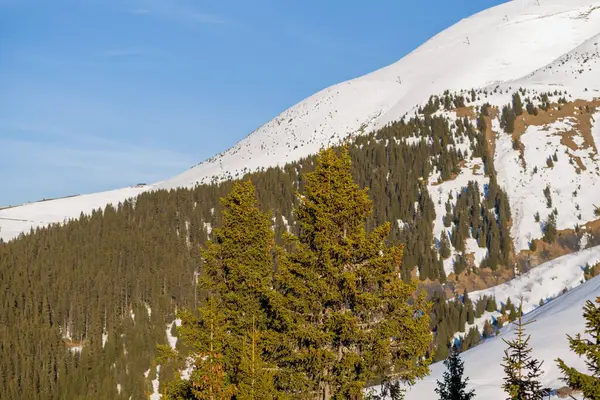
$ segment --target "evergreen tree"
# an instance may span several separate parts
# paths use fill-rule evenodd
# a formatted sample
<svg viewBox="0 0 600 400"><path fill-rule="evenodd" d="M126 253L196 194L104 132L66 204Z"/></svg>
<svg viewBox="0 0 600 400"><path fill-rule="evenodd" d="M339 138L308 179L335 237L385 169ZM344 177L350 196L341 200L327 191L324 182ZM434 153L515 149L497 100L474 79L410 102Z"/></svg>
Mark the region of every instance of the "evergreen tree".
<svg viewBox="0 0 600 400"><path fill-rule="evenodd" d="M426 356L431 342L429 307L423 292L416 294L416 283L405 283L400 276L403 248L399 246L391 247L384 242L391 228L389 223L375 228L367 234L364 223L373 210L366 190L359 189L350 172L351 163L347 148L342 148L339 156L332 148L318 154L315 171L304 175L304 192L299 197L300 203L295 212L300 229L299 235L287 235L287 243L291 250L281 257L278 266L278 286L286 300L286 314L280 317L286 328L281 337L281 352L284 356L289 393L303 387L303 398L328 399L362 399L365 384L376 377L382 379L385 386L390 387L401 381L411 384L428 374L431 359Z"/></svg>
<svg viewBox="0 0 600 400"><path fill-rule="evenodd" d="M494 336L494 329L492 325L489 320L486 320L484 324L483 331L483 338L486 339Z"/></svg>
<svg viewBox="0 0 600 400"><path fill-rule="evenodd" d="M196 361L190 379L193 393L214 393L217 383L207 384L213 379L223 384L219 389L223 396L237 392L242 399L250 395L246 390L255 391L254 384L248 384L248 380L265 385L271 385L270 389L262 386L260 390L268 390L275 393L271 380L263 373L262 353L267 342L262 340L259 347L255 339L257 330L267 330L269 323L267 313L271 311L271 301L275 295L273 291L273 258L274 240L268 216L258 209L253 184L249 181L235 183L229 195L222 199L222 227L214 229L212 233L213 238L202 252L204 260L204 274L200 280L200 286L208 295L208 300L199 307L199 317L185 310L178 313L183 323L180 332L184 343L191 348ZM252 353L248 356L248 334L250 330L252 341ZM239 391L232 388L239 384ZM208 381L207 374L212 375Z"/></svg>
<svg viewBox="0 0 600 400"><path fill-rule="evenodd" d="M585 305L583 315L586 320L586 326L585 333L589 335L591 339L583 338L580 333L573 337L568 335L569 344L572 351L579 356L583 356L587 357L586 364L590 373L584 373L566 365L560 358L556 360L559 368L564 374L564 381L572 388L583 392L585 398L594 399L600 398L600 297L597 297L595 301L597 305L588 300Z"/></svg>
<svg viewBox="0 0 600 400"><path fill-rule="evenodd" d="M437 381L438 387L434 390L439 396L439 400L469 400L475 397L475 393L474 390L467 391L468 378L463 379L464 367L464 363L461 359L457 347L453 346L449 357L443 362L447 370L443 374L443 381Z"/></svg>
<svg viewBox="0 0 600 400"><path fill-rule="evenodd" d="M513 94L512 103L513 107L514 115L518 116L522 115L523 111L523 104L520 96L518 92L517 92Z"/></svg>
<svg viewBox="0 0 600 400"><path fill-rule="evenodd" d="M530 335L525 335L525 325L522 321L522 301L519 310L519 314L516 333L517 337L509 341L503 338L508 347L505 351L504 362L503 366L505 373L503 388L506 393L510 395L509 400L542 400L544 396L548 395L550 389L542 388L539 378L542 374L541 366L544 364L531 356L532 349L529 345Z"/></svg>
<svg viewBox="0 0 600 400"><path fill-rule="evenodd" d="M440 255L442 259L447 259L451 254L450 246L450 242L447 234L445 230L443 230L441 235L440 246Z"/></svg>
<svg viewBox="0 0 600 400"><path fill-rule="evenodd" d="M556 239L557 233L556 216L554 213L550 213L544 225L543 230L544 235L542 240L547 243L553 243Z"/></svg>
<svg viewBox="0 0 600 400"><path fill-rule="evenodd" d="M227 361L224 357L228 334L225 329L226 324L224 319L223 306L215 299L211 297L201 309L199 318L185 310L178 314L182 321L182 328L178 330L184 342L192 344L194 348L193 358L194 362L189 381L181 380L178 375L174 381L167 386L167 398L171 400L193 399L202 400L231 400L238 389L232 382L232 375L226 371ZM167 347L159 348L165 357L174 356L168 353Z"/></svg>
<svg viewBox="0 0 600 400"><path fill-rule="evenodd" d="M238 393L235 398L238 400L265 400L279 398L274 385L274 372L275 368L269 366L263 359L260 345L260 333L253 326L251 331L248 336L248 340L243 348L238 376Z"/></svg>

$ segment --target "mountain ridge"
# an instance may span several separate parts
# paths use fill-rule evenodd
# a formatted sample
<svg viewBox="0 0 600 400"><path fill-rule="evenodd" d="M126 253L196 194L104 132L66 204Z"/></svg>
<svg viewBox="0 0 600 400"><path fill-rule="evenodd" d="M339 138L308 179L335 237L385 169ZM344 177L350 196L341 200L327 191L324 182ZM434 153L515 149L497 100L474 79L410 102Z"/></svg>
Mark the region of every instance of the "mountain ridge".
<svg viewBox="0 0 600 400"><path fill-rule="evenodd" d="M0 211L0 239L9 240L34 227L78 217L81 212L89 213L91 202L94 208L124 200L148 190L184 187L229 178L234 178L258 169L284 164L314 153L324 146L335 144L349 136L365 133L383 126L413 111L431 95L447 90L470 89L521 78L565 55L598 32L600 21L600 0L576 0L568 2L557 0L546 0L537 2L518 0L499 5L465 18L431 38L397 62L357 78L336 84L320 91L286 110L247 136L230 149L207 160L170 179L147 186L141 190L133 191L126 189L87 195L81 202L48 201L42 208L33 203ZM473 65L470 54L485 51L493 55L483 57ZM512 26L520 26L519 32L510 34ZM528 40L518 40L523 35L534 35ZM443 59L445 63L440 67L439 59Z"/></svg>

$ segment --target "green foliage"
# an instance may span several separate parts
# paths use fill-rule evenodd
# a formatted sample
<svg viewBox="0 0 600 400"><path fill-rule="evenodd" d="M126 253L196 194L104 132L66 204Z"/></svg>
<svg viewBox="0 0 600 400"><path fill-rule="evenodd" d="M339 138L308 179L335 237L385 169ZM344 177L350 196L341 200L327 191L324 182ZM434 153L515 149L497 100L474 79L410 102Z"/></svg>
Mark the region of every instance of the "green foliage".
<svg viewBox="0 0 600 400"><path fill-rule="evenodd" d="M273 309L272 302L276 296L273 290L273 263L274 235L270 227L269 216L258 209L253 183L249 181L235 183L230 194L221 200L223 208L221 227L214 229L212 239L202 251L204 262L204 274L200 280L200 287L209 298L199 307L199 316L185 310L179 313L182 323L179 333L184 343L191 348L195 361L190 380L194 397L211 399L213 395L228 399L235 395L235 399L270 398L276 396L273 379L262 359L263 352L267 351L262 341L257 341L258 331L269 329L268 313ZM175 386L176 396L181 386Z"/></svg>
<svg viewBox="0 0 600 400"><path fill-rule="evenodd" d="M480 318L485 311L496 311L496 302L494 296L484 296L474 304L469 298L466 291L462 298L456 297L450 301L446 301L442 293L435 291L431 298L432 307L431 314L431 327L435 334L435 352L433 356L433 361L436 362L446 359L449 354L449 345L455 333L460 332L465 332L465 326L467 322L472 323L475 317ZM480 332L476 329L470 329L464 338L460 350L463 351L478 344L481 338Z"/></svg>
<svg viewBox="0 0 600 400"><path fill-rule="evenodd" d="M544 188L543 192L546 199L547 204L547 208L551 208L552 207L552 203L551 190L549 185L548 185Z"/></svg>
<svg viewBox="0 0 600 400"><path fill-rule="evenodd" d="M544 225L543 230L544 235L542 240L547 243L553 243L556 239L558 233L556 223L556 215L552 212L548 217Z"/></svg>
<svg viewBox="0 0 600 400"><path fill-rule="evenodd" d="M514 132L516 117L514 110L511 106L508 105L503 107L500 119L500 125L507 133L511 134Z"/></svg>
<svg viewBox="0 0 600 400"><path fill-rule="evenodd" d="M484 324L482 335L484 339L490 338L494 336L495 334L495 330L493 326L490 322L489 320L486 320Z"/></svg>
<svg viewBox="0 0 600 400"><path fill-rule="evenodd" d="M437 387L435 391L438 395L440 400L469 400L475 397L474 389L469 391L467 389L468 378L463 379L464 369L464 363L461 359L457 348L453 346L449 357L444 362L446 370L443 374L443 381L437 381Z"/></svg>
<svg viewBox="0 0 600 400"><path fill-rule="evenodd" d="M479 331L478 327L471 327L467 333L462 339L461 344L461 351L465 351L475 346L480 343L481 339L481 334Z"/></svg>
<svg viewBox="0 0 600 400"><path fill-rule="evenodd" d="M112 398L117 395L115 384L121 384L121 398L142 398L151 384L143 375L155 359L156 343L166 344L165 325L175 318L174 309L193 310L194 316L211 291L197 284L196 277L205 275L205 264L200 251L215 234L209 227L222 226L223 208L220 199L232 191L234 181L228 180L185 189L152 191L62 224L37 229L9 243L0 243L0 289L0 353L6 355L0 359L0 398L39 398L41 393L52 393L58 398ZM356 138L349 146L352 175L360 187L368 187L374 210L366 219L366 232L371 232L386 221L393 221L385 243L392 245L404 244L401 276L407 283L417 267L420 279L444 282L445 276L433 235L435 208L425 182L432 173L439 173L442 180L451 179L460 169L464 156L455 146L462 142L470 144L470 155L482 158L490 183L486 189L481 188L479 209L461 199L457 212L463 231L466 223L470 231L464 237L476 236L480 246L489 249L484 265L494 268L505 265L510 253L510 212L506 196L496 182L492 155L488 153L484 129L490 108L484 106L476 128L467 117L455 121L439 116L416 117L395 122L373 133ZM286 165L246 175L243 179L253 179L259 208L273 211L275 242L283 246L282 234L288 229L298 235L298 224L291 210L299 204L295 194L304 187L303 173L314 170L316 157L311 156ZM171 361L161 360L160 382L176 379L176 365L181 357ZM464 98L448 94L440 98L440 106L450 109L464 105ZM264 317L256 316L260 347L266 350L271 338L261 325ZM236 345L239 349L247 340L249 318L243 317L236 328L245 332ZM456 321L448 324L449 336L458 331L459 316L452 314ZM180 357L191 350L179 339L176 349ZM406 138L423 136L429 140L410 145ZM449 227L454 223L454 209L453 205L448 215ZM245 302L248 298L243 297L222 300L228 302ZM67 349L82 344L82 353ZM270 352L261 355L270 364Z"/></svg>
<svg viewBox="0 0 600 400"><path fill-rule="evenodd" d="M538 115L538 111L537 109L531 101L527 101L526 106L526 110L529 115L537 116Z"/></svg>
<svg viewBox="0 0 600 400"><path fill-rule="evenodd" d="M359 189L350 173L351 161L347 150L343 148L339 156L331 149L320 152L315 171L304 175L305 186L295 213L300 229L299 235L286 234L286 241L291 250L280 258L278 269L278 288L285 297L286 310L282 318L286 328L280 339L284 373L288 373L288 392L296 391L299 386L313 397L328 399L362 398L362 390L368 381L375 378L390 382L399 380L411 384L428 373L431 360L426 355L431 341L429 307L423 292L414 296L417 283L404 283L399 274L403 251L402 246L387 246L384 241L390 230L389 223L376 227L368 234L364 224L373 207L366 190Z"/></svg>
<svg viewBox="0 0 600 400"><path fill-rule="evenodd" d="M509 395L509 400L541 400L549 394L549 389L543 388L539 378L543 373L540 367L544 364L531 356L532 349L529 345L530 335L525 335L525 325L521 318L521 306L519 306L519 316L516 325L516 338L512 340L507 340L503 338L508 347L505 351L502 365L504 369L505 375L503 386L504 391Z"/></svg>
<svg viewBox="0 0 600 400"><path fill-rule="evenodd" d="M515 115L519 116L523 114L523 104L520 96L518 92L517 92L513 94L512 101L512 109Z"/></svg>
<svg viewBox="0 0 600 400"><path fill-rule="evenodd" d="M249 334L242 349L241 360L238 373L238 385L239 391L235 398L238 400L247 400L272 399L277 398L282 399L286 397L282 394L277 392L275 388L274 378L275 374L275 368L264 361L260 344L260 331L259 333L254 326Z"/></svg>
<svg viewBox="0 0 600 400"><path fill-rule="evenodd" d="M182 323L181 329L177 329L181 339L193 349L192 355L194 362L189 383L184 383L178 378L168 388L167 399L177 399L189 390L195 399L202 400L230 400L237 390L233 381L234 375L228 371L230 364L230 355L228 350L231 346L228 329L227 313L223 308L224 304L217 297L211 297L200 309L199 317L185 310L179 313Z"/></svg>
<svg viewBox="0 0 600 400"><path fill-rule="evenodd" d="M578 333L573 337L568 335L569 344L571 350L580 357L585 357L588 369L588 373L581 372L573 368L566 365L560 358L556 360L559 368L562 372L564 376L563 380L572 388L581 391L586 398L595 399L600 398L600 297L596 297L595 304L588 300L583 309L583 315L586 320L586 328L584 333L590 337L589 339L584 337Z"/></svg>
<svg viewBox="0 0 600 400"><path fill-rule="evenodd" d="M442 258L442 259L446 259L451 256L450 242L447 235L445 229L442 233L440 243L440 253L439 253Z"/></svg>

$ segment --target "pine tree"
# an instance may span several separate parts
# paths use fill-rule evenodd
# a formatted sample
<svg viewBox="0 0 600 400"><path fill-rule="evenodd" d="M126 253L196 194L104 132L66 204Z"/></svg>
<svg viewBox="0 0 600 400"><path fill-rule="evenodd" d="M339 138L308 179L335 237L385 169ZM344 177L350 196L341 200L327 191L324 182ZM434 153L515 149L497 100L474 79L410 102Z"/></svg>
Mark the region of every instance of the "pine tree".
<svg viewBox="0 0 600 400"><path fill-rule="evenodd" d="M543 237L543 241L549 243L553 243L556 239L557 233L556 216L554 213L550 213L544 225L543 231L544 235Z"/></svg>
<svg viewBox="0 0 600 400"><path fill-rule="evenodd" d="M483 337L486 339L494 336L494 329L492 325L489 320L486 320L484 324L483 331Z"/></svg>
<svg viewBox="0 0 600 400"><path fill-rule="evenodd" d="M194 362L189 381L184 381L177 376L174 382L170 383L167 390L167 398L175 400L184 399L211 400L229 400L233 397L237 390L231 379L233 375L226 371L227 361L224 357L228 334L225 329L225 322L222 303L221 305L216 298L211 298L201 307L199 316L194 315L188 311L184 310L178 314L182 321L182 326L178 331L183 341L192 345L194 350L193 357Z"/></svg>
<svg viewBox="0 0 600 400"><path fill-rule="evenodd" d="M238 373L238 392L236 395L236 400L265 400L279 398L275 389L274 382L274 375L273 371L275 368L269 366L263 359L260 344L260 332L258 332L253 324L252 331L249 332L247 341L244 346Z"/></svg>
<svg viewBox="0 0 600 400"><path fill-rule="evenodd" d="M522 312L522 301L519 310L519 316L516 325L516 338L509 341L503 338L508 347L505 351L504 362L503 366L505 373L503 388L505 392L509 394L509 400L542 400L544 396L548 395L549 389L543 388L539 378L542 374L541 366L544 364L531 356L532 349L529 345L530 335L525 335L525 326L532 322L523 324L521 316Z"/></svg>
<svg viewBox="0 0 600 400"><path fill-rule="evenodd" d="M560 358L556 360L559 368L564 374L564 380L571 388L582 391L585 397L591 399L596 399L600 398L600 296L595 299L596 306L588 300L583 309L583 315L586 320L586 326L585 333L589 335L591 339L583 338L580 333L573 337L568 335L569 344L572 351L579 356L583 356L587 357L586 364L590 373L579 372L575 368L569 367Z"/></svg>
<svg viewBox="0 0 600 400"><path fill-rule="evenodd" d="M315 170L304 175L304 190L295 213L300 232L298 236L287 235L286 240L291 252L278 260L278 289L285 295L287 314L280 316L286 327L280 341L287 367L289 391L297 391L300 386L304 392L303 398L330 399L362 399L365 384L376 377L382 380L385 387L392 388L399 380L411 384L427 374L431 360L426 356L431 342L429 307L423 292L416 293L416 283L405 283L400 276L403 248L399 246L391 247L384 242L390 231L390 223L380 226L367 233L364 223L373 210L367 191L358 187L351 174L351 162L347 148L342 148L340 156L332 149L322 151L317 157Z"/></svg>
<svg viewBox="0 0 600 400"><path fill-rule="evenodd" d="M450 242L445 230L443 230L441 235L440 246L440 255L442 259L447 259L451 254L450 246Z"/></svg>
<svg viewBox="0 0 600 400"><path fill-rule="evenodd" d="M190 378L192 391L198 396L218 392L222 398L235 392L247 399L247 378L261 384L261 390L270 390L274 397L272 381L262 373L248 376L248 367L251 371L259 364L262 372L262 354L269 345L267 340L261 341L259 347L255 340L257 331L267 331L269 326L268 313L273 310L271 302L276 296L273 290L273 261L274 239L268 215L258 209L254 186L250 181L234 183L232 190L221 202L223 207L221 227L213 230L212 239L202 251L204 262L204 274L199 281L200 286L209 297L199 308L199 316L185 310L177 313L183 322L179 332L184 344L191 348L196 361ZM252 355L256 364L248 360L248 331L253 339ZM174 385L174 392L179 392L186 385Z"/></svg>
<svg viewBox="0 0 600 400"><path fill-rule="evenodd" d="M523 111L523 104L520 96L518 92L517 92L513 94L512 103L513 107L514 115L518 116L522 115Z"/></svg>
<svg viewBox="0 0 600 400"><path fill-rule="evenodd" d="M447 370L443 374L443 381L437 381L438 388L434 390L439 396L439 400L469 400L475 397L475 393L474 390L467 391L468 378L463 379L464 367L464 363L461 359L457 347L453 346L449 357L443 362Z"/></svg>

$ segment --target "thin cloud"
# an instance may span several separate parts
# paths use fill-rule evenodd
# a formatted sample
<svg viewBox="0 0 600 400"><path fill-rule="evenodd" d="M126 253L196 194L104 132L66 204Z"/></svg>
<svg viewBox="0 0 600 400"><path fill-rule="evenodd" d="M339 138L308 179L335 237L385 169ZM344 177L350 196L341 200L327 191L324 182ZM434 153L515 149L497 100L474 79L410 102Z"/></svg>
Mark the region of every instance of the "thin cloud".
<svg viewBox="0 0 600 400"><path fill-rule="evenodd" d="M131 10L131 13L135 15L142 15L147 14L151 11L147 9L133 9L135 10Z"/></svg>

